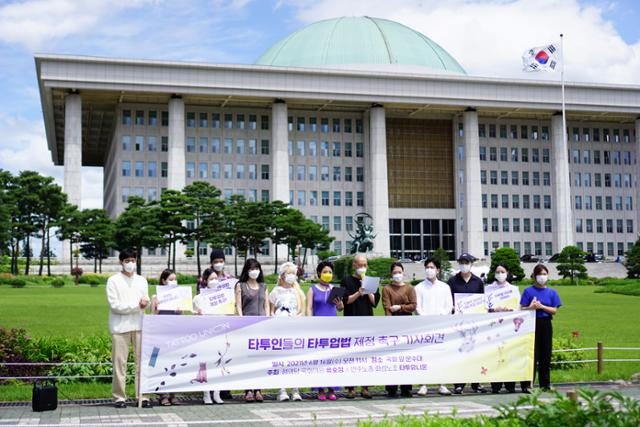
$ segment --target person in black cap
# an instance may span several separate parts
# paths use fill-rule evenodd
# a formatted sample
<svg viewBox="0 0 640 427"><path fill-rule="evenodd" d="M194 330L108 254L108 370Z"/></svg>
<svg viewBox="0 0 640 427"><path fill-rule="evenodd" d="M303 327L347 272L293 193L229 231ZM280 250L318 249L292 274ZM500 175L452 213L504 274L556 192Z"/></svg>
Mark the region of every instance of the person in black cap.
<svg viewBox="0 0 640 427"><path fill-rule="evenodd" d="M484 294L484 282L477 276L471 272L471 265L475 262L476 258L467 253L462 253L457 260L459 265L459 272L448 280L448 286L449 284L455 307L455 294L460 293L479 293ZM478 383L471 383L472 390L478 393L485 393L488 391ZM462 394L465 384L463 383L454 384L454 394Z"/></svg>
<svg viewBox="0 0 640 427"><path fill-rule="evenodd" d="M225 280L233 277L234 276L224 271L225 263L225 255L223 250L217 249L212 249L210 256L210 267L205 270L202 275L198 280L198 294L200 289L208 287L208 281L202 278L209 278L211 274L215 272L217 276L217 280Z"/></svg>

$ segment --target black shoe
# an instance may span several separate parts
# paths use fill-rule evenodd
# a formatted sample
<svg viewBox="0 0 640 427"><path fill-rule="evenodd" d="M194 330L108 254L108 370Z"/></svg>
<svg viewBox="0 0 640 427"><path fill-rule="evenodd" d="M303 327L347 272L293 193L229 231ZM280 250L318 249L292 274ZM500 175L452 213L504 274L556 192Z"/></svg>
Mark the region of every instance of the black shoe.
<svg viewBox="0 0 640 427"><path fill-rule="evenodd" d="M150 400L143 400L142 403L142 408L144 408L149 409L147 408L152 408L152 405Z"/></svg>
<svg viewBox="0 0 640 427"><path fill-rule="evenodd" d="M515 388L508 388L507 391L509 393L514 393L516 392Z"/></svg>
<svg viewBox="0 0 640 427"><path fill-rule="evenodd" d="M491 392L494 394L498 394L500 393L500 389L494 388L492 388Z"/></svg>
<svg viewBox="0 0 640 427"><path fill-rule="evenodd" d="M357 396L355 396L355 391L353 389L349 389L344 397L348 399L353 399Z"/></svg>
<svg viewBox="0 0 640 427"><path fill-rule="evenodd" d="M125 401L117 401L114 403L114 407L119 409L126 408L127 406Z"/></svg>
<svg viewBox="0 0 640 427"><path fill-rule="evenodd" d="M231 391L225 390L223 391L221 391L220 394L221 399L226 400L233 400L233 395L232 397Z"/></svg>
<svg viewBox="0 0 640 427"><path fill-rule="evenodd" d="M458 394L458 395L462 394L463 390L463 388L461 387L455 387L453 393L454 394Z"/></svg>
<svg viewBox="0 0 640 427"><path fill-rule="evenodd" d="M530 388L526 387L524 388L522 388L522 393L525 394L531 394Z"/></svg>
<svg viewBox="0 0 640 427"><path fill-rule="evenodd" d="M487 390L482 386L478 386L478 387L473 389L474 392L479 393L483 393L481 394L487 393Z"/></svg>
<svg viewBox="0 0 640 427"><path fill-rule="evenodd" d="M401 392L401 397L408 398L412 398L413 396L412 392L410 391L405 391Z"/></svg>
<svg viewBox="0 0 640 427"><path fill-rule="evenodd" d="M396 392L388 392L387 395L388 398L397 398L398 396Z"/></svg>

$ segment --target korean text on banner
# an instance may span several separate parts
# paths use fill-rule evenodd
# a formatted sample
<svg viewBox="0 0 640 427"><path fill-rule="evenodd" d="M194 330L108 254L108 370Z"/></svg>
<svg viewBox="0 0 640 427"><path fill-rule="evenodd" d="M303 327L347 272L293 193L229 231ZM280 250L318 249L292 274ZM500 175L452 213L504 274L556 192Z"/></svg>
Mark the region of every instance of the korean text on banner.
<svg viewBox="0 0 640 427"><path fill-rule="evenodd" d="M148 315L143 318L141 363L141 393L182 392L216 389L237 389L398 384L434 384L464 382L493 382L531 380L533 372L533 350L535 326L535 311L523 311L452 316L337 317L165 316Z"/></svg>

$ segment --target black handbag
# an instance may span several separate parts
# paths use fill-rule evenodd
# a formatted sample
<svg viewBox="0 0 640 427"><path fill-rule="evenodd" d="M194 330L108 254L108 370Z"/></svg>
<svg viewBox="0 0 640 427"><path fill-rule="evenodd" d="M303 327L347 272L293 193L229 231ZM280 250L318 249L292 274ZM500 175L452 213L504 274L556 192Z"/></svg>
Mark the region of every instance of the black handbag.
<svg viewBox="0 0 640 427"><path fill-rule="evenodd" d="M53 410L57 409L58 399L57 397L58 391L55 381L50 380L46 380L41 382L38 381L34 382L32 393L32 410L35 412L39 412Z"/></svg>

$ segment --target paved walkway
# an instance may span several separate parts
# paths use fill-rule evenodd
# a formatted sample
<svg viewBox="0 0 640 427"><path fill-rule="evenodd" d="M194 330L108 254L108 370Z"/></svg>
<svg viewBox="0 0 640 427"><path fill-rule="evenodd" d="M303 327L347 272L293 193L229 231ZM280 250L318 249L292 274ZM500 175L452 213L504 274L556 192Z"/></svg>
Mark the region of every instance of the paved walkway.
<svg viewBox="0 0 640 427"><path fill-rule="evenodd" d="M431 391L427 397L388 399L381 393L370 400L357 399L353 400L341 399L335 402L321 402L312 399L310 394L304 396L311 399L302 402L277 402L271 399L262 404L248 404L238 401L228 402L223 405L204 406L198 401L189 401L180 406L165 407L155 406L150 409L139 409L135 406L117 410L110 404L97 402L80 404L61 401L57 411L34 413L28 403L10 404L0 404L0 426L10 425L33 426L120 426L134 424L139 425L180 427L229 425L236 426L309 426L342 424L347 426L356 424L358 420L370 418L374 420L404 414L422 415L425 411L447 415L455 409L458 416L471 416L496 413L493 409L496 404L516 401L522 394L479 395L471 394L460 396L440 396ZM630 397L640 400L640 385L624 386L608 384L593 387L602 390L617 390ZM575 388L567 385L558 387L559 392L564 393Z"/></svg>

